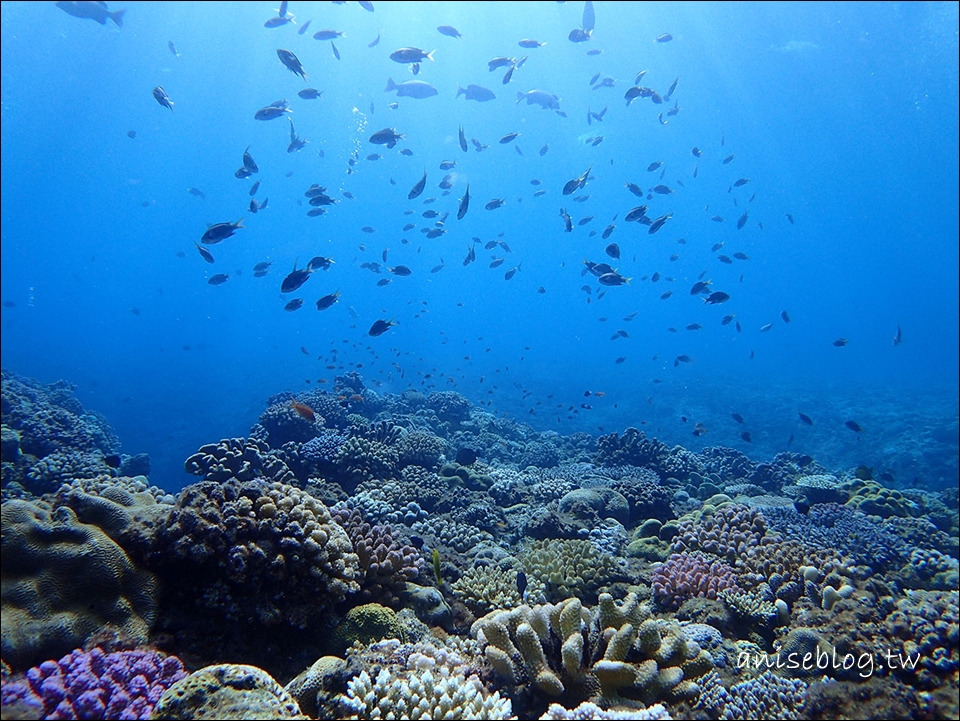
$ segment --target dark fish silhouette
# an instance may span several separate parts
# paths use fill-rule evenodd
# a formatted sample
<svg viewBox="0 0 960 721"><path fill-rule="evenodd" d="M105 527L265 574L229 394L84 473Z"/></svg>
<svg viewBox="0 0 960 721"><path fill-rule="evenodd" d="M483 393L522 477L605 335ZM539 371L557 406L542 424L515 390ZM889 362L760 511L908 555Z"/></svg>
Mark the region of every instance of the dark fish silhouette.
<svg viewBox="0 0 960 721"><path fill-rule="evenodd" d="M462 34L454 27L449 25L442 25L437 27L437 31L447 36L455 38L463 38Z"/></svg>
<svg viewBox="0 0 960 721"><path fill-rule="evenodd" d="M462 220L466 214L469 207L469 202L470 198L469 193L469 183L468 183L464 194L460 201L458 208L457 217L458 220Z"/></svg>
<svg viewBox="0 0 960 721"><path fill-rule="evenodd" d="M427 173L425 170L423 176L413 187L408 194L408 199L412 200L420 196L425 188L427 177Z"/></svg>
<svg viewBox="0 0 960 721"><path fill-rule="evenodd" d="M388 321L382 320L378 320L373 323L368 332L369 336L376 337L381 335L397 324L394 319Z"/></svg>
<svg viewBox="0 0 960 721"><path fill-rule="evenodd" d="M387 85L384 92L389 92L396 91L397 97L411 97L417 99L424 99L438 94L437 89L429 83L418 80L408 80L398 84L388 77Z"/></svg>
<svg viewBox="0 0 960 721"><path fill-rule="evenodd" d="M104 26L108 18L114 22L119 29L123 27L122 19L126 10L122 9L114 11L109 11L105 2L82 1L70 2L61 1L56 3L57 7L72 16L83 19L90 19L95 21Z"/></svg>
<svg viewBox="0 0 960 721"><path fill-rule="evenodd" d="M173 111L174 102L169 98L166 92L162 87L158 85L153 89L152 93L154 97L160 105Z"/></svg>
<svg viewBox="0 0 960 721"><path fill-rule="evenodd" d="M294 53L288 50L282 49L278 49L276 52L282 64L295 74L300 75L302 79L306 79L306 74L300 61Z"/></svg>

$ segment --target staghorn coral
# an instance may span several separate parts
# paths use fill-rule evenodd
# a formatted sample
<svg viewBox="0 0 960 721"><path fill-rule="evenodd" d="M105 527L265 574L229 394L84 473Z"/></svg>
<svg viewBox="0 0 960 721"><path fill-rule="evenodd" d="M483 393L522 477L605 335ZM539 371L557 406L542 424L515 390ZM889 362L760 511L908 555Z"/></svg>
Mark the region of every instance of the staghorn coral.
<svg viewBox="0 0 960 721"><path fill-rule="evenodd" d="M324 430L320 435L300 445L299 451L301 462L305 468L307 475L318 473L325 475L333 472L338 451L347 438L346 434L330 430Z"/></svg>
<svg viewBox="0 0 960 721"><path fill-rule="evenodd" d="M776 675L769 670L757 676L733 685L728 691L716 671L711 671L702 678L702 691L695 708L709 712L710 717L733 721L741 719L798 719L805 702L807 685L804 681L786 679Z"/></svg>
<svg viewBox="0 0 960 721"><path fill-rule="evenodd" d="M11 500L3 503L0 512L2 520L2 657L15 666L22 667L58 656L82 645L90 635L109 624L120 629L137 643L144 642L156 611L156 580L153 574L135 567L125 552L97 526L80 523L71 509L62 506L51 513L37 505L24 501Z"/></svg>
<svg viewBox="0 0 960 721"><path fill-rule="evenodd" d="M178 496L177 504L161 534L152 560L165 575L178 578L175 590L184 602L216 610L216 614L232 620L249 619L266 626L281 624L302 627L349 593L359 590L360 564L347 534L332 518L326 506L299 489L282 483L257 480L242 482L231 478L223 483L204 481L187 486Z"/></svg>
<svg viewBox="0 0 960 721"><path fill-rule="evenodd" d="M655 569L651 579L654 598L663 608L677 610L683 602L691 598L702 597L717 600L719 591L728 590L739 591L734 569L718 560L710 561L699 552L672 554L666 562Z"/></svg>
<svg viewBox="0 0 960 721"><path fill-rule="evenodd" d="M592 720L605 721L610 720L643 721L667 720L672 718L661 703L647 708L641 709L625 707L610 709L604 709L591 702L581 702L578 706L572 709L567 709L556 703L550 705L545 713L540 717L540 721L588 721Z"/></svg>
<svg viewBox="0 0 960 721"><path fill-rule="evenodd" d="M423 521L418 521L412 524L413 531L422 536L428 541L433 541L432 545L440 545L454 550L460 553L466 553L477 550L477 547L492 539L491 534L474 526L439 516L432 516Z"/></svg>
<svg viewBox="0 0 960 721"><path fill-rule="evenodd" d="M28 670L23 679L9 682L4 678L2 689L2 703L5 711L16 702L30 708L37 718L88 719L148 719L157 701L164 692L188 674L179 658L148 650L130 650L107 653L96 646L88 652L77 649L56 661L50 660Z"/></svg>
<svg viewBox="0 0 960 721"><path fill-rule="evenodd" d="M454 593L475 613L486 613L492 610L512 608L524 602L525 598L538 599L543 593L544 589L542 583L532 576L527 576L527 587L522 597L520 593L517 580L519 571L513 568L504 568L499 566L487 565L468 568L451 586Z"/></svg>
<svg viewBox="0 0 960 721"><path fill-rule="evenodd" d="M485 687L461 654L451 648L429 644L402 644L390 641L372 645L371 650L383 650L390 654L374 663L366 662L362 671L348 682L348 691L337 699L348 719L392 718L507 719L512 717L512 705L509 699L501 697L499 691L492 692ZM371 651L362 652L367 657Z"/></svg>

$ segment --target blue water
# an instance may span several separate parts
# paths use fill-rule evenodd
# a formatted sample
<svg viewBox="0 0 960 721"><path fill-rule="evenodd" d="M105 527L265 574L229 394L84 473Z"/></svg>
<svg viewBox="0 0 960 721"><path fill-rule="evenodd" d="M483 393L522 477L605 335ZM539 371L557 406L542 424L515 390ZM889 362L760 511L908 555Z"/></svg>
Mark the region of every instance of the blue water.
<svg viewBox="0 0 960 721"><path fill-rule="evenodd" d="M637 426L671 444L734 446L759 461L783 450L804 451L835 470L863 464L890 471L903 486L956 483L958 472L958 12L956 3L597 3L593 39L573 44L566 35L581 22L582 3L376 3L372 14L356 4L290 3L299 24L265 29L277 3L157 3L128 3L122 29L70 16L51 3L2 3L2 364L7 369L48 382L69 379L85 407L105 413L129 453L150 453L153 483L175 490L189 481L182 461L204 443L247 433L273 392L307 389L353 369L377 392L448 388L542 430L606 432ZM436 51L416 78L436 85L439 95L420 100L384 93L387 81L413 78L389 53L405 45ZM242 218L245 228L211 249L217 263L205 264L194 247L208 224ZM318 254L337 261L292 295L279 293L284 274ZM254 120L257 108L288 98L297 132L310 144L288 155L289 122ZM631 283L605 290L582 272L582 260L611 261ZM640 98L626 108L623 94L643 68L643 83L662 93L679 77L674 96L661 106ZM474 235L485 243L501 235L513 251L498 269L480 243L475 264L461 265ZM342 201L321 218L306 217L305 189L317 182ZM653 217L674 213L657 235L622 217L643 201ZM565 116L514 100L535 87L558 95ZM688 293L701 274L732 299L713 307ZM508 86L486 65L494 56L524 57ZM443 238L425 239L427 208L450 213ZM491 88L498 97L487 104L454 97L458 84ZM387 249L387 265L408 265L411 277L360 269ZM388 126L406 136L393 150L368 143L369 135ZM297 53L309 76L304 82L278 62L278 47ZM675 189L645 202L625 190L626 182ZM246 181L233 177L247 145L261 171ZM560 190L589 167L593 170L578 203ZM255 216L246 211L255 179L270 205ZM442 160L457 160L451 194L441 196ZM339 62L313 31L338 29ZM396 318L398 325L376 339L366 333L374 320ZM565 234L558 209L592 221ZM340 303L319 313L314 301L339 288ZM415 202L406 195L426 168L429 186ZM469 181L471 209L458 223L455 209ZM151 97L157 84L175 101L173 113ZM460 151L457 131L490 147ZM750 259L726 265L716 255L740 251ZM253 278L255 262L274 261L267 277ZM603 254L608 241L623 249L619 263ZM305 86L324 91L319 101L298 98ZM616 80L614 87L590 87L594 74ZM460 40L437 33L441 23L458 27ZM541 49L518 48L521 37L547 42ZM296 313L282 310L293 295L306 301ZM616 214L617 227L607 242L599 235ZM221 287L206 283L217 272L231 275ZM494 197L507 201L496 211L482 207ZM497 142L510 131L522 133L511 145ZM731 312L743 328L719 324ZM798 410L815 419L813 427L798 422ZM659 159L666 174L645 170ZM607 106L602 122L586 120Z"/></svg>

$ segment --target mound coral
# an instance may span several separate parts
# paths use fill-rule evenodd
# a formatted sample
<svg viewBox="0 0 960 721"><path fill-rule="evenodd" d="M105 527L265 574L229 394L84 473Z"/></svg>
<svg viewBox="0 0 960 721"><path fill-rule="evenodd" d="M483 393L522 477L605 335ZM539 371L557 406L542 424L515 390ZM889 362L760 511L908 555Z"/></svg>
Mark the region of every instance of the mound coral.
<svg viewBox="0 0 960 721"><path fill-rule="evenodd" d="M359 590L360 563L347 534L332 518L325 505L299 489L282 483L257 480L242 482L232 478L222 483L203 481L184 488L165 528L160 533L154 561L164 574L178 578L177 590L189 601L200 602L230 620L251 619L265 625L285 623L299 628L353 591Z"/></svg>
<svg viewBox="0 0 960 721"><path fill-rule="evenodd" d="M51 513L29 502L13 500L3 503L0 512L2 523L2 658L18 668L58 656L82 645L90 635L108 625L118 628L136 642L145 642L156 611L156 579L152 574L136 567L124 551L98 526L80 523L73 510L62 506Z"/></svg>

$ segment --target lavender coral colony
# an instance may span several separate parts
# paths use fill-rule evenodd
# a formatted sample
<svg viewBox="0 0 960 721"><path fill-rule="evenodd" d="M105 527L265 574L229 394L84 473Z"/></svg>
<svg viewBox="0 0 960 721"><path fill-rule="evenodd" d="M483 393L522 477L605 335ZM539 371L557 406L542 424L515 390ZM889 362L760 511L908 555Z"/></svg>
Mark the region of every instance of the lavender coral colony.
<svg viewBox="0 0 960 721"><path fill-rule="evenodd" d="M2 416L2 701L4 718L726 718L956 717L959 669L957 496L894 486L858 470L826 469L810 458L785 453L759 463L732 449L713 446L697 453L664 444L634 428L601 436L560 436L484 412L454 391L379 395L355 372L338 378L333 392L284 393L268 398L246 437L209 439L184 461L188 483L174 494L150 484L148 459L123 455L107 420L82 408L66 383L45 385L4 372Z"/></svg>

